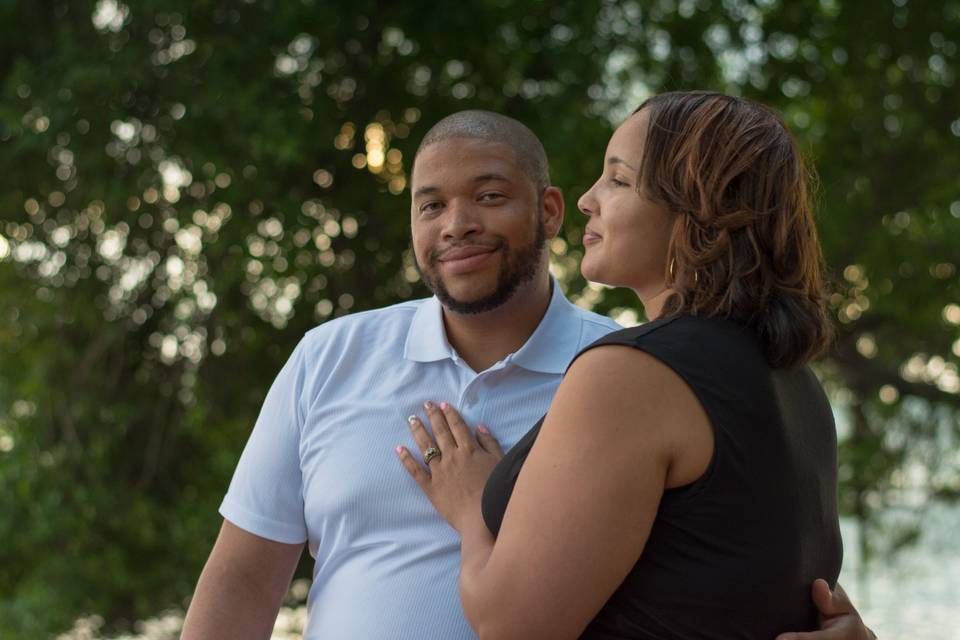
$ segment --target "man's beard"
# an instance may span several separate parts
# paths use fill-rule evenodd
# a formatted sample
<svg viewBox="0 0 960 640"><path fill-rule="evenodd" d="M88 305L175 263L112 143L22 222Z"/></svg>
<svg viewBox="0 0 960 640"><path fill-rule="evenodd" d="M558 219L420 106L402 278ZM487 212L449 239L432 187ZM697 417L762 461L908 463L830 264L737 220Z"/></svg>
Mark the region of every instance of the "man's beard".
<svg viewBox="0 0 960 640"><path fill-rule="evenodd" d="M415 266L423 282L437 297L444 307L458 314L479 314L498 308L509 300L516 292L520 286L533 280L539 269L541 256L546 240L546 230L542 219L538 219L534 239L530 244L513 251L505 240L501 238L495 250L504 252L498 275L496 289L490 294L474 301L464 301L454 298L447 289L437 270L437 255L433 251L427 258L430 271L426 272L415 258Z"/></svg>

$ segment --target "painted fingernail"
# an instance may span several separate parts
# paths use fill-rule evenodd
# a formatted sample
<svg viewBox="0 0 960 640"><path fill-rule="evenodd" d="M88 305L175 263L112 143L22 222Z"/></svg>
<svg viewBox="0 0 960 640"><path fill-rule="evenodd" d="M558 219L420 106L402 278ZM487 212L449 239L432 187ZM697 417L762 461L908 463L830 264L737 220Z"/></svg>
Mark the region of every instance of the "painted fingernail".
<svg viewBox="0 0 960 640"><path fill-rule="evenodd" d="M482 425L477 426L477 431L483 434L487 435L490 433L488 428Z"/></svg>
<svg viewBox="0 0 960 640"><path fill-rule="evenodd" d="M404 448L400 445L398 445L395 450L397 454L398 455L402 455Z"/></svg>
<svg viewBox="0 0 960 640"><path fill-rule="evenodd" d="M434 405L431 401L428 400L424 402L424 406L428 411L432 409Z"/></svg>
<svg viewBox="0 0 960 640"><path fill-rule="evenodd" d="M445 402L441 402L440 406L441 410L445 411L448 409L449 405Z"/></svg>
<svg viewBox="0 0 960 640"><path fill-rule="evenodd" d="M416 424L417 420L417 416L413 415L407 417L407 420L410 425L413 426Z"/></svg>

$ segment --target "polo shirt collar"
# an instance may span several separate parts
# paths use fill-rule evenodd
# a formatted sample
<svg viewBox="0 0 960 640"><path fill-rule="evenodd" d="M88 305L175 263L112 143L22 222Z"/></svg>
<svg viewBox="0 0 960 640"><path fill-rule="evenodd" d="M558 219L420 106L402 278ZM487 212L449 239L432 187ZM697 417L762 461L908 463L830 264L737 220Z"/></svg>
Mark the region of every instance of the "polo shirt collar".
<svg viewBox="0 0 960 640"><path fill-rule="evenodd" d="M582 311L567 299L561 290L558 282L551 277L552 292L551 300L546 313L534 332L522 347L507 358L508 362L532 371L553 374L563 374L578 351L582 329Z"/></svg>
<svg viewBox="0 0 960 640"><path fill-rule="evenodd" d="M448 358L456 360L458 356L447 340L442 315L442 307L437 297L433 296L419 305L412 319L408 333L404 350L404 357L409 360L421 362L431 362Z"/></svg>
<svg viewBox="0 0 960 640"><path fill-rule="evenodd" d="M581 333L581 311L564 296L557 281L551 277L552 292L550 303L544 316L532 335L520 349L507 357L503 364L513 364L532 371L562 375L577 352ZM415 361L428 362L449 358L455 361L459 358L447 340L442 315L442 306L435 296L424 301L418 308L412 320L404 349L404 358Z"/></svg>

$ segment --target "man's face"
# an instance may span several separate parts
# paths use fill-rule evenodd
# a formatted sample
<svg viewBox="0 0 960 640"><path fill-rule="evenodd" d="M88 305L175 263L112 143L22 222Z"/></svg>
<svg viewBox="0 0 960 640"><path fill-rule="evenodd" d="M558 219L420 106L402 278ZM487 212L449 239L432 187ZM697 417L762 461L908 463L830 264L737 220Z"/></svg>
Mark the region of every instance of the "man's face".
<svg viewBox="0 0 960 640"><path fill-rule="evenodd" d="M412 179L411 229L417 268L424 282L448 309L461 314L480 313L496 308L509 300L521 285L532 280L545 265L543 249L547 234L542 215L542 199L534 184L517 164L512 150L508 145L467 138L453 138L434 143L423 149L417 158Z"/></svg>

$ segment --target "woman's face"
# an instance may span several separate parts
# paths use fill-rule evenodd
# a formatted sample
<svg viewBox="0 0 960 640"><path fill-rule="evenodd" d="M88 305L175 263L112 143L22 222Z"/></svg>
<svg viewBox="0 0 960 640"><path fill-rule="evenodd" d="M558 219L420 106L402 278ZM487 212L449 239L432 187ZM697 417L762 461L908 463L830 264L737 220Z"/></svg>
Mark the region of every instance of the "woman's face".
<svg viewBox="0 0 960 640"><path fill-rule="evenodd" d="M602 175L578 201L578 207L588 218L583 239L585 254L581 264L581 273L589 280L613 286L630 287L645 302L664 292L665 286L667 248L674 217L666 208L650 200L638 188L638 174L648 122L648 113L644 109L621 124L610 139L604 159Z"/></svg>

